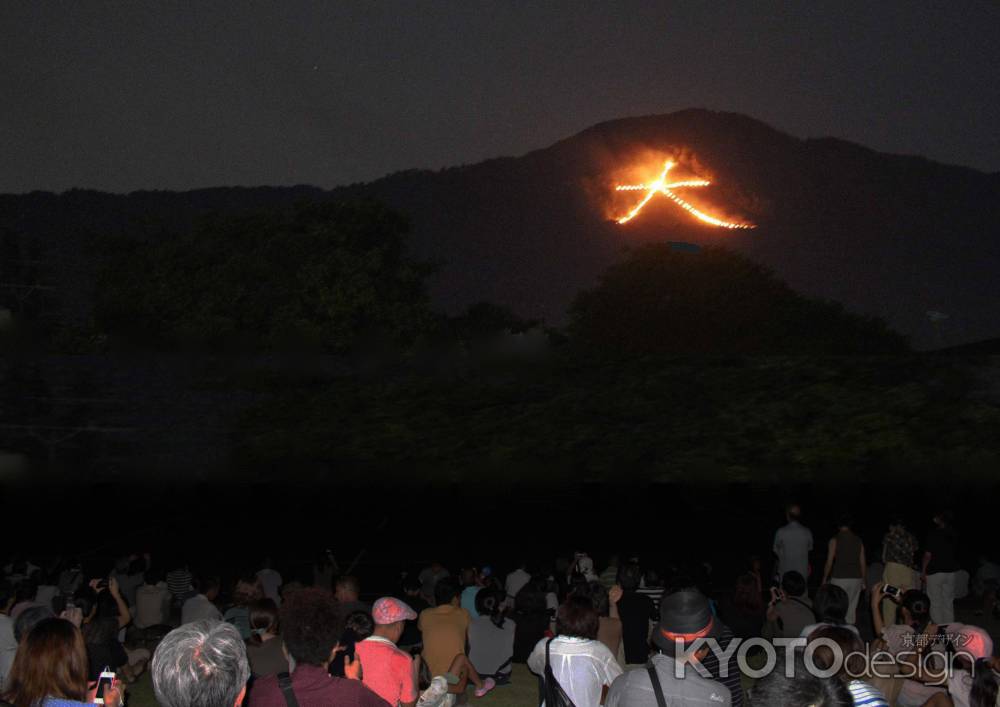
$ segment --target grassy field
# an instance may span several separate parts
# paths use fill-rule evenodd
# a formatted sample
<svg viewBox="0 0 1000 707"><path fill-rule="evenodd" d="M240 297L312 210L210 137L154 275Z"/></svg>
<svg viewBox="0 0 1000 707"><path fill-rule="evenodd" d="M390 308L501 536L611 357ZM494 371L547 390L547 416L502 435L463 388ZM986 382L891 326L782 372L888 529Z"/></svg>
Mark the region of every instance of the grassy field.
<svg viewBox="0 0 1000 707"><path fill-rule="evenodd" d="M472 694L472 690L468 690L468 701L480 707L529 707L538 703L538 687L536 677L530 673L525 665L515 665L513 669L513 677L510 684L497 687L483 699L476 699ZM128 699L128 707L158 707L154 696L148 672L129 688Z"/></svg>

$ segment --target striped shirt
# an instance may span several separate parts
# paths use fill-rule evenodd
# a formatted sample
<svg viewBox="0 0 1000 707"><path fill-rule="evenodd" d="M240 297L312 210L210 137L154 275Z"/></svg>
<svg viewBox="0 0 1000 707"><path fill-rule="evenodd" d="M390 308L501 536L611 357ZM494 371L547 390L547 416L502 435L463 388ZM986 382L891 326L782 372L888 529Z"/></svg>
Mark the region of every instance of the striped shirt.
<svg viewBox="0 0 1000 707"><path fill-rule="evenodd" d="M172 595L176 597L184 595L191 590L192 574L185 569L178 569L170 571L167 575L166 580L168 589Z"/></svg>
<svg viewBox="0 0 1000 707"><path fill-rule="evenodd" d="M860 680L853 680L848 683L848 687L852 696L854 707L889 707L888 703L881 692L876 688Z"/></svg>

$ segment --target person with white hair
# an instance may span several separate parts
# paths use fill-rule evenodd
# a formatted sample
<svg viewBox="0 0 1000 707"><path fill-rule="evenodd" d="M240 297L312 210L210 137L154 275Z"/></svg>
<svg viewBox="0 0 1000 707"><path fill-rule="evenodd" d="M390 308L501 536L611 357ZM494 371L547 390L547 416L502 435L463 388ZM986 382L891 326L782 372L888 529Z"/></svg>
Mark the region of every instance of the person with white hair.
<svg viewBox="0 0 1000 707"><path fill-rule="evenodd" d="M151 673L155 696L161 707L238 707L243 702L250 673L245 644L238 630L233 625L217 620L198 620L184 625L170 632L157 647L153 657Z"/></svg>

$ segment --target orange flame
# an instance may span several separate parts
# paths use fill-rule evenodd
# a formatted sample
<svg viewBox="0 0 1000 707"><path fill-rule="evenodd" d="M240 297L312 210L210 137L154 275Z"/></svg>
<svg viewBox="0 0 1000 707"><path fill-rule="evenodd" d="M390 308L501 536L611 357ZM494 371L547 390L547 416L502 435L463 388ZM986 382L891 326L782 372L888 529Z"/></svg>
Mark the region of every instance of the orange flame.
<svg viewBox="0 0 1000 707"><path fill-rule="evenodd" d="M686 187L700 187L709 185L710 181L699 179L694 179L672 182L666 182L667 174L676 164L671 160L667 160L658 178L649 184L625 185L619 185L615 187L615 191L646 191L645 197L629 212L625 215L616 219L617 223L622 224L626 223L634 218L656 193L662 193L699 220L719 227L731 229L753 229L755 224L729 222L717 218L701 211L672 191L674 189Z"/></svg>

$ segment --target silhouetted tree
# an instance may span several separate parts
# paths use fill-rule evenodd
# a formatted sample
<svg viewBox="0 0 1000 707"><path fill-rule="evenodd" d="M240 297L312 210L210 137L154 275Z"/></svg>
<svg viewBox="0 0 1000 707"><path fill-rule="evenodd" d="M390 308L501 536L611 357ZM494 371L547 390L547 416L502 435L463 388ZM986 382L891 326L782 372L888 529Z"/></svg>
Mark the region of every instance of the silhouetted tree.
<svg viewBox="0 0 1000 707"><path fill-rule="evenodd" d="M839 304L800 296L763 267L742 256L721 248L706 248L696 253L676 251L663 243L638 248L622 263L609 269L597 287L579 294L571 308L570 336L577 342L605 354L639 355L644 354L882 353L906 351L905 339L889 330L881 321L848 313Z"/></svg>
<svg viewBox="0 0 1000 707"><path fill-rule="evenodd" d="M190 233L154 243L134 243L111 261L99 276L95 317L98 327L112 336L159 346L186 346L256 350L307 349L341 353L368 344L406 345L422 336L434 325L423 283L430 269L404 255L404 235L409 227L403 216L373 203L327 203L302 205L293 209L211 220Z"/></svg>

